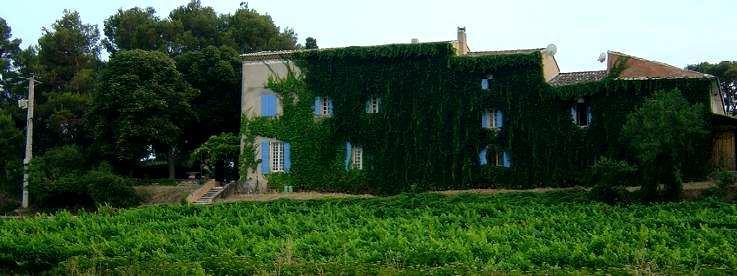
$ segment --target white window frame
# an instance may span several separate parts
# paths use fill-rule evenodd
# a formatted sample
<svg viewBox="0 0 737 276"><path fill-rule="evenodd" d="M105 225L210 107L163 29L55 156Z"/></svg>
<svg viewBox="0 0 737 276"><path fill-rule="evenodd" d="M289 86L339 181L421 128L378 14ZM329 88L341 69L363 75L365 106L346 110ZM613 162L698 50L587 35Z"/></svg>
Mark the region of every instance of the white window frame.
<svg viewBox="0 0 737 276"><path fill-rule="evenodd" d="M588 105L584 98L579 98L573 106L573 108L575 111L575 115L573 119L575 125L581 128L587 128L591 123L587 116L588 116ZM586 124L581 124L580 120L578 119L582 116L583 116L587 118L586 120ZM580 110L579 108L579 104L583 104L584 108L584 110Z"/></svg>
<svg viewBox="0 0 737 276"><path fill-rule="evenodd" d="M363 169L363 158L364 160L363 150L361 146L354 146L352 147L351 158L351 167L354 169L359 169L359 170Z"/></svg>
<svg viewBox="0 0 737 276"><path fill-rule="evenodd" d="M497 127L496 124L495 116L496 111L494 110L488 110L481 116L487 116L488 126L485 127L488 129L499 129L498 125Z"/></svg>
<svg viewBox="0 0 737 276"><path fill-rule="evenodd" d="M284 154L285 144L280 141L270 141L269 145L271 150L269 151L271 164L270 165L271 172L284 172Z"/></svg>
<svg viewBox="0 0 737 276"><path fill-rule="evenodd" d="M323 97L321 103L321 110L320 115L323 116L329 116L329 98L327 97Z"/></svg>
<svg viewBox="0 0 737 276"><path fill-rule="evenodd" d="M379 97L374 95L375 96L371 96L368 101L368 113L373 113L371 114L379 113Z"/></svg>

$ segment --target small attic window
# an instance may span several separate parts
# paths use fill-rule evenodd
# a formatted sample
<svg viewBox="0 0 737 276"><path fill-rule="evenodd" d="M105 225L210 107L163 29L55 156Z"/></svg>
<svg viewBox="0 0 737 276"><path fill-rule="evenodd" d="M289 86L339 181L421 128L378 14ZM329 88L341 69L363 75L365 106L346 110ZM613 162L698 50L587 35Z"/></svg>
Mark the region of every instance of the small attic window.
<svg viewBox="0 0 737 276"><path fill-rule="evenodd" d="M481 79L481 89L486 91L490 90L490 85L493 79L493 77L494 76L490 75L485 78Z"/></svg>

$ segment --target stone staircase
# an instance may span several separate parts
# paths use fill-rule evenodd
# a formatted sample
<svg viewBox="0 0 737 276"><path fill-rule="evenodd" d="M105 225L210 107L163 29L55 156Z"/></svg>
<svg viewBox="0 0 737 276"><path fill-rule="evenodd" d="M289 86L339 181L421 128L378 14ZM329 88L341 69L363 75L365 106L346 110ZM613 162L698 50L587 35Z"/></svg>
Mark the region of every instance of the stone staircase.
<svg viewBox="0 0 737 276"><path fill-rule="evenodd" d="M211 188L207 191L207 192L195 201L192 203L201 205L208 204L212 204L215 198L216 198L224 191L225 187L220 186L216 186Z"/></svg>

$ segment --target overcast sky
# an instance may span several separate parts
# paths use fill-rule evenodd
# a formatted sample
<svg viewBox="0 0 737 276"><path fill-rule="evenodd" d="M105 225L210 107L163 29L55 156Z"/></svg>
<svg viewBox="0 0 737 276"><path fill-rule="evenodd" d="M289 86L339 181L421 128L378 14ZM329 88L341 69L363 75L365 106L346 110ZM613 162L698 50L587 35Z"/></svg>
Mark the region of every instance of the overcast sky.
<svg viewBox="0 0 737 276"><path fill-rule="evenodd" d="M558 45L556 57L562 71L599 70L605 66L595 60L602 51L614 50L682 67L703 61L737 60L737 1L662 0L652 1L619 0L601 1L590 0L558 1L507 0L503 1L377 0L363 1L331 0L292 1L282 0L250 0L249 7L270 15L278 26L294 28L302 44L307 36L316 37L319 47L332 47L409 42L413 37L423 41L455 40L457 26L466 26L471 51L529 48L541 48L551 43ZM50 25L62 15L63 8L77 10L85 23L97 24L102 34L103 21L120 8L153 6L160 17L166 17L172 9L189 1L55 0L14 0L3 2L0 14L12 28L14 37L22 38L24 46L35 44L41 33L41 27ZM202 0L203 5L213 6L218 13L231 13L239 7L240 0Z"/></svg>

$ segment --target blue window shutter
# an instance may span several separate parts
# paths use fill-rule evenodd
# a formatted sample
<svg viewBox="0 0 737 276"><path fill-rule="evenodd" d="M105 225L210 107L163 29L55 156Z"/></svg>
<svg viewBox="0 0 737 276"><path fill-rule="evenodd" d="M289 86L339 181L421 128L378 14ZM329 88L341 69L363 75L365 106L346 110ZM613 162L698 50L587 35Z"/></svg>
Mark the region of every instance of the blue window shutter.
<svg viewBox="0 0 737 276"><path fill-rule="evenodd" d="M592 117L591 106L587 106L587 124L591 125Z"/></svg>
<svg viewBox="0 0 737 276"><path fill-rule="evenodd" d="M347 171L350 167L351 156L352 150L352 146L350 142L346 142L345 157L345 167Z"/></svg>
<svg viewBox="0 0 737 276"><path fill-rule="evenodd" d="M480 165L486 165L488 163L487 156L487 150L488 149L484 148L480 151L479 156L479 161Z"/></svg>
<svg viewBox="0 0 737 276"><path fill-rule="evenodd" d="M481 89L484 90L489 90L489 79L485 79L487 78L481 80Z"/></svg>
<svg viewBox="0 0 737 276"><path fill-rule="evenodd" d="M271 117L276 116L277 104L277 100L276 95L270 95L266 94L268 95L262 95L261 98L261 116L267 117Z"/></svg>
<svg viewBox="0 0 737 276"><path fill-rule="evenodd" d="M495 113L495 126L498 128L502 128L503 126L503 114L501 111L497 110Z"/></svg>
<svg viewBox="0 0 737 276"><path fill-rule="evenodd" d="M507 151L503 151L502 154L502 161L503 167L509 168L511 165L511 161L509 155Z"/></svg>
<svg viewBox="0 0 737 276"><path fill-rule="evenodd" d="M484 128L489 128L490 123L489 120L488 112L483 112L482 114L481 123L481 127Z"/></svg>
<svg viewBox="0 0 737 276"><path fill-rule="evenodd" d="M291 164L291 146L289 143L285 143L284 146L284 170L288 172L289 170L290 172Z"/></svg>
<svg viewBox="0 0 737 276"><path fill-rule="evenodd" d="M575 105L570 108L571 118L574 123L576 122L576 109Z"/></svg>
<svg viewBox="0 0 737 276"><path fill-rule="evenodd" d="M268 174L270 170L269 169L270 165L269 152L269 141L266 139L261 139L261 172L264 174Z"/></svg>
<svg viewBox="0 0 737 276"><path fill-rule="evenodd" d="M370 113L370 101L371 103L370 97L365 103L365 113Z"/></svg>
<svg viewBox="0 0 737 276"><path fill-rule="evenodd" d="M313 107L313 111L316 116L319 116L320 114L322 103L322 97L318 96L316 97L315 98Z"/></svg>
<svg viewBox="0 0 737 276"><path fill-rule="evenodd" d="M378 112L380 112L380 114L383 110L382 102L382 98L381 97L377 97Z"/></svg>
<svg viewBox="0 0 737 276"><path fill-rule="evenodd" d="M328 101L328 115L333 115L333 103L332 99L328 98L325 99Z"/></svg>

